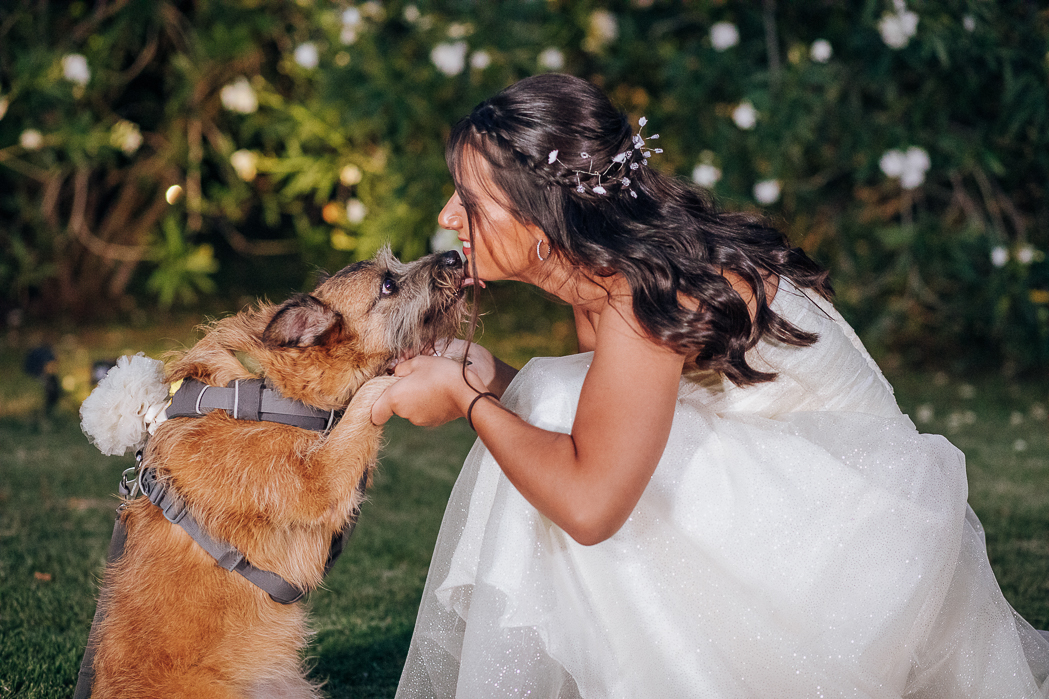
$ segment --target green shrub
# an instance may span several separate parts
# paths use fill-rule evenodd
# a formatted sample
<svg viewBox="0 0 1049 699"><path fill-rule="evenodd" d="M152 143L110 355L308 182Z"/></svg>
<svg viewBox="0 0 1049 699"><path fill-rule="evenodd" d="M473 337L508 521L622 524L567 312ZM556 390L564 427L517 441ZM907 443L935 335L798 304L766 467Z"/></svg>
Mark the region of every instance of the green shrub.
<svg viewBox="0 0 1049 699"><path fill-rule="evenodd" d="M834 273L841 306L872 345L910 361L995 363L1017 371L1049 364L1049 212L1045 204L1049 162L1049 14L1024 0L886 0L849 3L635 0L605 9L597 2L363 3L277 0L12 3L0 10L0 283L4 306L40 313L97 308L99 297L120 301L145 290L166 306L243 288L253 293L305 285L315 267L336 268L388 242L405 258L427 251L436 215L451 189L442 156L448 126L482 99L521 76L561 69L599 82L634 119L646 114L665 151L652 165L706 183L725 207L765 209Z"/></svg>

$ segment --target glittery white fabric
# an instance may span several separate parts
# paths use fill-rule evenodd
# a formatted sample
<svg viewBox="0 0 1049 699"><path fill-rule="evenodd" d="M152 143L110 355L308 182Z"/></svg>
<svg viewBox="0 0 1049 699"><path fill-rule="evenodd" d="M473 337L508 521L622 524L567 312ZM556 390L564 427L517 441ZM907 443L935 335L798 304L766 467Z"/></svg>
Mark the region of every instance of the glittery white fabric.
<svg viewBox="0 0 1049 699"><path fill-rule="evenodd" d="M981 526L968 505L963 455L941 436L919 434L896 405L891 389L850 328L830 305L783 283L772 307L798 326L821 334L815 347L797 348L763 342L748 355L753 364L779 372L777 381L741 389L713 375L682 380L672 431L661 462L629 521L611 539L592 547L580 546L523 500L479 441L468 458L448 505L397 697L519 697L783 699L839 698L1010 699L1048 696L1049 644L1005 602L988 563ZM530 361L504 395L504 403L534 425L568 433L591 354Z"/></svg>

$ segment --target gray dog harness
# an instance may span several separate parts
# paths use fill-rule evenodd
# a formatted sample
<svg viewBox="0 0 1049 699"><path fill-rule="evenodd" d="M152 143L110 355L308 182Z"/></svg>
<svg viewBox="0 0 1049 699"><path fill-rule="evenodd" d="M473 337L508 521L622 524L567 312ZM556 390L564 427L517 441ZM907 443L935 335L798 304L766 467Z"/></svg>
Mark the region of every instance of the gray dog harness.
<svg viewBox="0 0 1049 699"><path fill-rule="evenodd" d="M276 391L266 387L263 379L239 380L225 387L212 387L194 379L185 379L173 396L166 412L168 419L180 417L202 417L215 410L223 410L236 419L273 422L318 431L329 430L341 415L340 411L319 409L282 396ZM275 573L253 566L234 545L211 536L194 518L182 498L166 480L158 478L155 468L143 465L141 450L137 456L136 466L125 471L117 488L125 502L134 498L140 492L161 509L166 519L179 526L223 568L239 574L264 591L277 603L290 604L300 600L306 592ZM90 695L94 674L93 662L97 641L97 628L105 614L106 594L102 591L78 677L74 699L85 699ZM333 536L324 570L325 577L341 553L357 522L359 510L354 510L344 528ZM122 556L127 533L118 514L107 559L111 562ZM363 495L367 478L366 472L356 487Z"/></svg>
<svg viewBox="0 0 1049 699"><path fill-rule="evenodd" d="M223 410L236 419L273 422L324 432L333 425L339 413L334 410L321 410L282 396L275 390L266 388L262 379L238 380L225 387L212 387L194 379L184 379L166 410L168 419L183 417L202 417L216 410ZM138 475L134 482L124 478L120 485L121 495L128 499L139 490L161 509L166 519L181 528L225 569L239 574L267 593L275 601L282 604L291 604L302 598L305 592L273 572L257 568L233 544L213 538L192 516L185 502L166 480L160 479L152 467L137 468ZM354 510L344 529L334 537L324 571L326 576L356 524L359 512ZM366 473L357 487L363 492L366 482Z"/></svg>
<svg viewBox="0 0 1049 699"><path fill-rule="evenodd" d="M270 421L323 432L332 427L339 413L335 410L327 411L309 406L299 401L283 397L278 391L265 387L264 379L238 380L224 388L209 386L195 379L185 379L172 398L171 403L166 410L167 418L184 417L200 417L217 409L225 410L232 418L256 421Z"/></svg>

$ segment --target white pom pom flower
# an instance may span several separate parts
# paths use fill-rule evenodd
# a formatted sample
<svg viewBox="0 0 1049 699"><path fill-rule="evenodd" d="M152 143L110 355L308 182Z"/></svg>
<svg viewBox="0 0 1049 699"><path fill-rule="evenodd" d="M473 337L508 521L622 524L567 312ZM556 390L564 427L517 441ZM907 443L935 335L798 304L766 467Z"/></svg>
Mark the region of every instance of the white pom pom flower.
<svg viewBox="0 0 1049 699"><path fill-rule="evenodd" d="M104 455L120 455L140 449L147 441L149 424L163 409L168 399L168 387L164 380L163 363L139 353L132 357L122 356L83 403L80 410L82 430Z"/></svg>

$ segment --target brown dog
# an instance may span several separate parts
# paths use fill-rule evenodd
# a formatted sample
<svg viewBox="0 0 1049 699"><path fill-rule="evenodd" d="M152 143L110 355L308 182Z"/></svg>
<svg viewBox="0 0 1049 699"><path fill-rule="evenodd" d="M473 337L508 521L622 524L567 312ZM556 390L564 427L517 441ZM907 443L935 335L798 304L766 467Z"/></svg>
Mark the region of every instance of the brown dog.
<svg viewBox="0 0 1049 699"><path fill-rule="evenodd" d="M272 422L238 421L219 409L199 418L169 419L160 426L144 451L144 463L181 496L203 530L237 547L254 566L277 574L300 589L313 589L321 582L332 539L354 515L363 497L358 487L375 464L381 429L370 422L370 406L394 378L384 375L396 358L416 354L460 329L462 266L456 253L436 254L405 266L385 250L373 260L354 264L322 282L312 294L296 296L280 306L266 304L212 324L203 339L167 367L168 381L193 378L214 387L261 375L284 396L324 410L347 408L335 427L323 433ZM93 697L315 697L318 691L304 676L301 653L307 638L306 615L300 604L279 604L245 578L223 568L145 497L129 501L123 512L128 537L124 554L108 567L105 579L106 616L99 629Z"/></svg>

